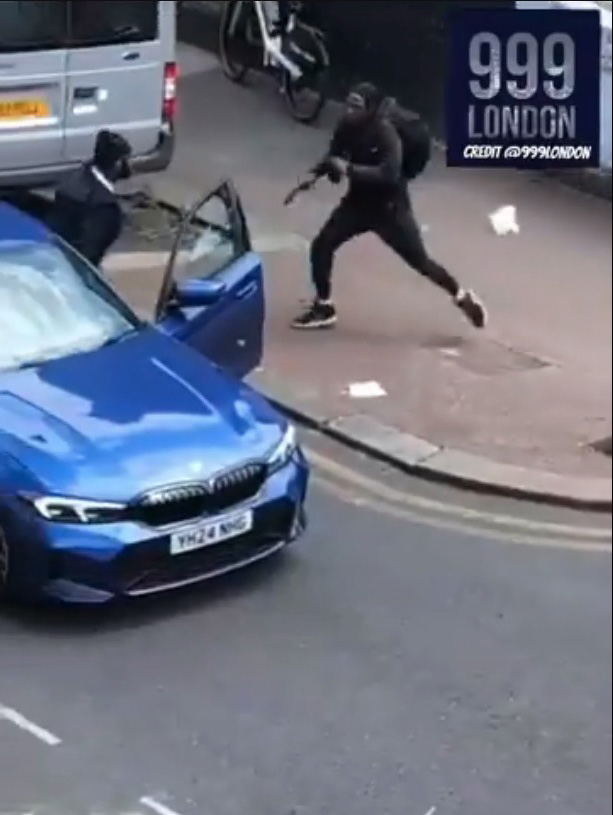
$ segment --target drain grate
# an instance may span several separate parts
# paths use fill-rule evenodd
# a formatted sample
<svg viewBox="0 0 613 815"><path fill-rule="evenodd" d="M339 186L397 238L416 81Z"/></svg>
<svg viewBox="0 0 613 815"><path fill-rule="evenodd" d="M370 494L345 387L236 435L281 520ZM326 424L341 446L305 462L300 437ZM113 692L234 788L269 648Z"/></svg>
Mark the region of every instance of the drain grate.
<svg viewBox="0 0 613 815"><path fill-rule="evenodd" d="M124 211L126 215L127 227L134 237L143 241L154 244L161 243L167 248L175 238L182 219L182 213L158 201L151 194L147 188L122 196Z"/></svg>
<svg viewBox="0 0 613 815"><path fill-rule="evenodd" d="M444 346L439 346L438 351L450 361L465 370L481 376L498 376L513 373L534 371L550 367L551 363L531 353L510 347L492 340L462 340L458 339Z"/></svg>

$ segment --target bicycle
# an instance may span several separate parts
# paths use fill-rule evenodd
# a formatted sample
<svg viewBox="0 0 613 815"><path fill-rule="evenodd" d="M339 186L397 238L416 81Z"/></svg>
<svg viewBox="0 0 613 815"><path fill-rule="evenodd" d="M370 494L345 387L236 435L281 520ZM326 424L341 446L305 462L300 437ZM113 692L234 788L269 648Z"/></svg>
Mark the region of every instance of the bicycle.
<svg viewBox="0 0 613 815"><path fill-rule="evenodd" d="M227 78L236 83L244 81L250 69L259 67L275 75L292 116L295 120L306 124L314 122L319 116L326 102L329 70L329 57L322 33L317 29L301 21L299 17L301 3L290 3L289 17L285 35L285 47L281 47L281 34L269 20L262 0L227 0L224 5L219 33L219 50L222 69Z"/></svg>

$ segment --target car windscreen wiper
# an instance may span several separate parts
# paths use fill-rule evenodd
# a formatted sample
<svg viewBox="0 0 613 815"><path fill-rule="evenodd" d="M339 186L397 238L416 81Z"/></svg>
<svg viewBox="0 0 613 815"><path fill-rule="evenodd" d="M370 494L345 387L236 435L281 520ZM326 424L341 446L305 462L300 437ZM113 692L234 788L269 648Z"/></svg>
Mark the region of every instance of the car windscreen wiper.
<svg viewBox="0 0 613 815"><path fill-rule="evenodd" d="M1 371L18 371L41 367L41 366L54 359L54 357L43 357L45 358L32 359L22 362L17 362L4 368L0 368Z"/></svg>
<svg viewBox="0 0 613 815"><path fill-rule="evenodd" d="M133 326L113 336L106 339L99 347L100 348L106 347L120 343L135 336L141 330L142 326Z"/></svg>
<svg viewBox="0 0 613 815"><path fill-rule="evenodd" d="M98 345L86 348L64 349L52 350L46 355L42 357L29 359L22 362L17 362L4 367L0 367L0 371L4 372L36 368L63 357L78 354L95 352L98 349L116 344L135 336L142 330L145 325L144 323L129 328L113 336L108 338Z"/></svg>

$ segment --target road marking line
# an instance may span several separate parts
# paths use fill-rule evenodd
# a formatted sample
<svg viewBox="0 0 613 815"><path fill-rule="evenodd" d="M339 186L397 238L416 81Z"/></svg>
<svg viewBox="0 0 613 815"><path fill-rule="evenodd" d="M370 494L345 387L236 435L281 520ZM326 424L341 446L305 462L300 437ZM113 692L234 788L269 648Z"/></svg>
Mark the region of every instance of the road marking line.
<svg viewBox="0 0 613 815"><path fill-rule="evenodd" d="M406 520L450 531L458 532L464 535L473 535L491 540L492 538L502 543L527 546L538 548L552 549L612 555L611 544L593 541L567 540L516 534L509 531L469 525L458 520L432 517L418 511L383 502L371 497L356 496L334 481L317 474L313 480L328 492L345 501L350 502L357 507L402 520Z"/></svg>
<svg viewBox="0 0 613 815"><path fill-rule="evenodd" d="M314 466L341 480L352 484L391 503L414 507L443 514L488 522L500 526L507 526L535 531L543 531L551 534L610 540L611 530L534 521L497 514L492 514L467 507L456 506L419 496L407 494L379 482L329 458L307 446L305 451L310 461Z"/></svg>
<svg viewBox="0 0 613 815"><path fill-rule="evenodd" d="M436 811L436 807L432 806L425 814L426 815L435 815Z"/></svg>
<svg viewBox="0 0 613 815"><path fill-rule="evenodd" d="M46 729L41 727L24 716L14 709L0 705L0 719L3 719L13 724L49 746L56 746L60 744L62 740Z"/></svg>
<svg viewBox="0 0 613 815"><path fill-rule="evenodd" d="M173 810L149 796L145 796L140 799L140 804L148 808L158 815L179 815L179 813Z"/></svg>

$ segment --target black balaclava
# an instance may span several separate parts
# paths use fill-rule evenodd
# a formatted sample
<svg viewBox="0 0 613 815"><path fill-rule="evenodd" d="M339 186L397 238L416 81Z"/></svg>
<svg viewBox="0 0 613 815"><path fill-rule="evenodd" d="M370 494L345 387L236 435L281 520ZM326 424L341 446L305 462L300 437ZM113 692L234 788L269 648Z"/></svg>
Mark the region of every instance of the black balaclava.
<svg viewBox="0 0 613 815"><path fill-rule="evenodd" d="M354 85L349 91L348 98L352 95L356 95L360 97L364 100L366 112L372 115L377 113L384 98L383 94L373 83L367 82L361 82Z"/></svg>
<svg viewBox="0 0 613 815"><path fill-rule="evenodd" d="M96 137L93 160L93 164L111 181L115 181L121 178L129 177L130 173L129 160L131 153L131 147L127 140L120 134L107 130L100 130Z"/></svg>

